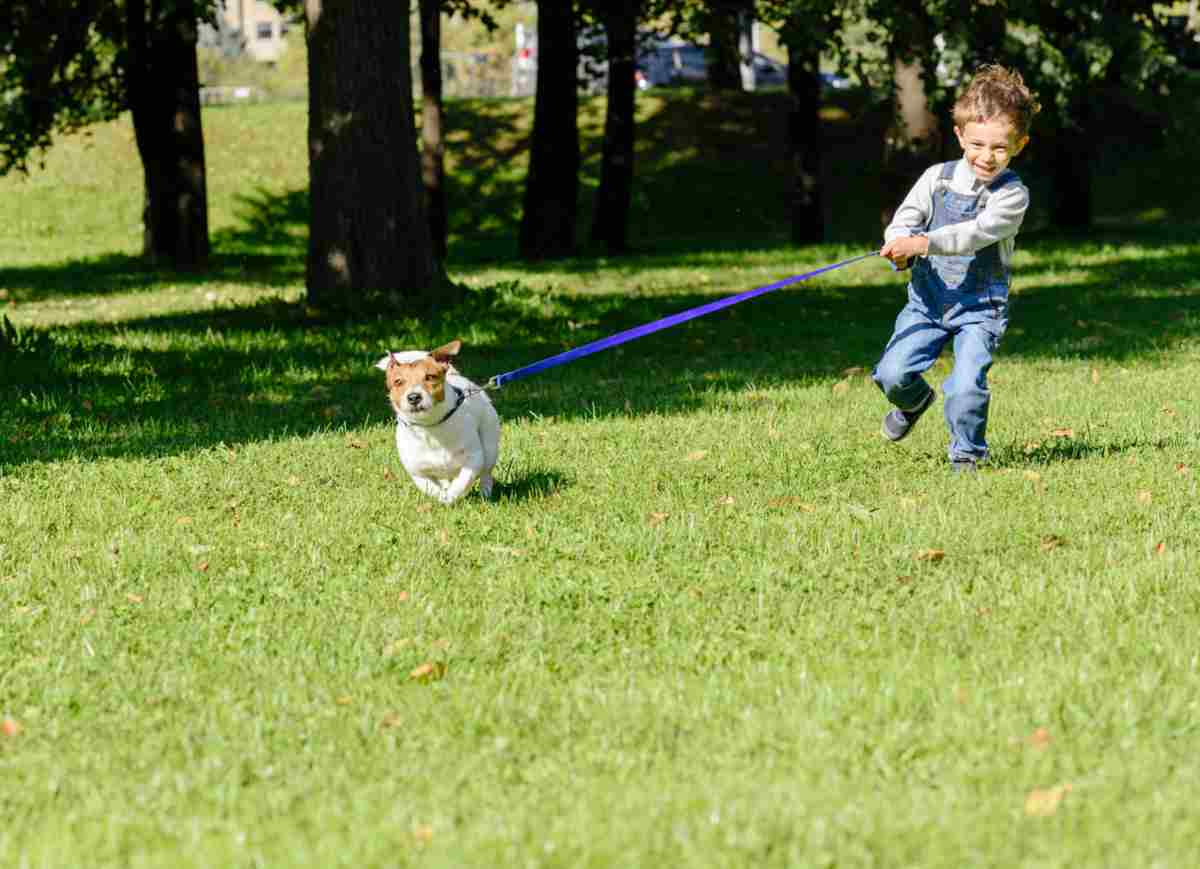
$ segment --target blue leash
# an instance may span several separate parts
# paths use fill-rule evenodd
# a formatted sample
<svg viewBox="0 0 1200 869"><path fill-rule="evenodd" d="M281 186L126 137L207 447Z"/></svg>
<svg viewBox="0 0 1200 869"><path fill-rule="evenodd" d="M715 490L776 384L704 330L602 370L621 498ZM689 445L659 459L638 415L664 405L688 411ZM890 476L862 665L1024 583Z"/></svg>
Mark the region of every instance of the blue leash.
<svg viewBox="0 0 1200 869"><path fill-rule="evenodd" d="M495 376L486 383L485 389L496 389L508 383L659 331L779 289L878 255L877 250L802 274L686 310L652 322L631 328Z"/></svg>

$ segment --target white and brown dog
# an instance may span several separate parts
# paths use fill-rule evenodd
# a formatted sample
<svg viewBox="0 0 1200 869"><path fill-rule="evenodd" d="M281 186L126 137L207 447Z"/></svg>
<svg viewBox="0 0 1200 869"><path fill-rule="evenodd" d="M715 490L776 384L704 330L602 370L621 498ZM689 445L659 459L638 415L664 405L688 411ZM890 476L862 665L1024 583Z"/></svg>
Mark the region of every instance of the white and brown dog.
<svg viewBox="0 0 1200 869"><path fill-rule="evenodd" d="M461 341L456 340L432 351L405 351L388 353L375 366L385 371L389 399L396 416L396 445L401 463L419 489L447 505L457 501L478 481L483 497L491 498L493 486L492 470L498 459L500 428L498 414L485 392L458 372L450 362L461 348Z"/></svg>

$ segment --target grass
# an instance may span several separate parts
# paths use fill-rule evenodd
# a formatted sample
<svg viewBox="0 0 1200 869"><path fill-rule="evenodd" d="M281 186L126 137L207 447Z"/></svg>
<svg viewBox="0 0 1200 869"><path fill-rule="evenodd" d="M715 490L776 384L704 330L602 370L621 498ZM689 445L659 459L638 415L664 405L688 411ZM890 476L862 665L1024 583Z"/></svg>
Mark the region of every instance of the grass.
<svg viewBox="0 0 1200 869"><path fill-rule="evenodd" d="M1190 865L1200 828L1190 802L1200 781L1196 587L1200 313L1194 176L1144 188L1162 152L1127 153L1104 170L1102 230L1086 241L1033 231L1019 245L1014 322L993 375L992 466L973 479L951 478L936 413L897 448L876 434L884 403L865 379L901 303L901 279L873 260L510 386L495 397L505 425L498 500L443 508L418 495L398 466L375 357L383 350L463 337L465 371L482 378L607 333L871 248L870 172L832 160L838 211L832 243L800 250L784 244L771 155L756 152L771 112L702 112L685 96L645 103L638 254L621 262L594 255L529 269L510 257L527 104L457 103L456 216L452 273L473 288L467 306L437 322L310 323L297 303L303 287L303 108L284 104L205 112L216 257L212 276L189 279L142 270L135 260L140 183L127 124L62 143L30 180L0 180L0 289L25 349L0 356L0 708L11 733L0 733L0 862L13 866L567 866ZM584 123L594 173L596 104ZM831 132L857 142L850 122L831 116Z"/></svg>

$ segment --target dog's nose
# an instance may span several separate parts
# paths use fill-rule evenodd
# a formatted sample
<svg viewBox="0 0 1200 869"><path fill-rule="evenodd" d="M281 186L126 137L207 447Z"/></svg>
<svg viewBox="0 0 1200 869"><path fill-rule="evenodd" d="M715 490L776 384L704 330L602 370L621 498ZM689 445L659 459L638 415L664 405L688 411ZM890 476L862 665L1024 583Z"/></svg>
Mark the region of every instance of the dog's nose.
<svg viewBox="0 0 1200 869"><path fill-rule="evenodd" d="M415 407L419 406L422 400L420 393L414 392L407 394L406 399L411 406L415 408Z"/></svg>

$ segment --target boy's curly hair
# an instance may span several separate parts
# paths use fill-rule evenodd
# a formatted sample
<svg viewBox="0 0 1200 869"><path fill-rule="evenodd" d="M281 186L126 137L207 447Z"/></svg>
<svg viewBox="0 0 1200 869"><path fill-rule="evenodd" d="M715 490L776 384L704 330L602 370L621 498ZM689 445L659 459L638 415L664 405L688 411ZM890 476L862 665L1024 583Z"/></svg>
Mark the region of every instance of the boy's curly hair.
<svg viewBox="0 0 1200 869"><path fill-rule="evenodd" d="M1041 105L1025 83L1020 73L996 64L989 64L980 67L954 105L953 118L955 125L960 128L971 122L985 122L1001 116L1007 117L1012 123L1019 138L1028 134L1033 118L1041 110Z"/></svg>

